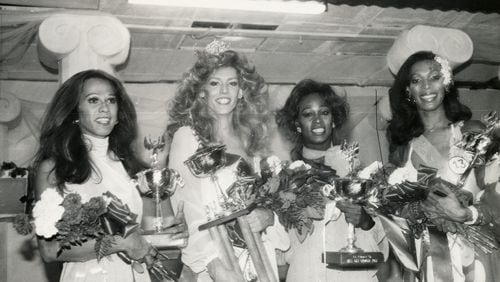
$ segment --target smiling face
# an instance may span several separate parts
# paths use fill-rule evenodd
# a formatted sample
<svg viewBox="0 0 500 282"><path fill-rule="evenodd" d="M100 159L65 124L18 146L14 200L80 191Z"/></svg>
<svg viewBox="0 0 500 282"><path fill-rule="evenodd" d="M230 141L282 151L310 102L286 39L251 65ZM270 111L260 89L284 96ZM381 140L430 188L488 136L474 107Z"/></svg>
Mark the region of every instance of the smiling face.
<svg viewBox="0 0 500 282"><path fill-rule="evenodd" d="M241 98L238 76L236 70L232 67L223 67L214 71L210 76L204 86L208 106L211 112L217 115L231 115L238 102L238 98Z"/></svg>
<svg viewBox="0 0 500 282"><path fill-rule="evenodd" d="M445 95L446 88L443 82L444 78L441 72L441 66L435 60L426 60L415 63L410 70L410 82L407 88L410 94L415 100L416 105L420 111L433 111L443 107L442 103Z"/></svg>
<svg viewBox="0 0 500 282"><path fill-rule="evenodd" d="M303 142L305 147L318 150L326 150L330 147L332 142L333 118L331 110L322 97L317 92L304 97L299 104L299 111L297 125L301 129Z"/></svg>
<svg viewBox="0 0 500 282"><path fill-rule="evenodd" d="M108 81L97 78L92 78L85 81L84 87L79 99L78 113L79 115L79 125L83 133L99 138L105 138L110 134L117 122L117 117L118 107L117 100L114 89Z"/></svg>

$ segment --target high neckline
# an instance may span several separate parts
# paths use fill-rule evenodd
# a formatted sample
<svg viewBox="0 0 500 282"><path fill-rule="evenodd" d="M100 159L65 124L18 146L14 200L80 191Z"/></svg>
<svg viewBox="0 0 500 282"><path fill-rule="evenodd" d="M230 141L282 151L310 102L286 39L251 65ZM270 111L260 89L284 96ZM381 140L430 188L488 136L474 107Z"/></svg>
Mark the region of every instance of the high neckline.
<svg viewBox="0 0 500 282"><path fill-rule="evenodd" d="M98 138L87 134L83 134L84 140L86 143L88 150L98 156L103 157L107 155L108 151L109 143L109 139L108 137L104 138Z"/></svg>

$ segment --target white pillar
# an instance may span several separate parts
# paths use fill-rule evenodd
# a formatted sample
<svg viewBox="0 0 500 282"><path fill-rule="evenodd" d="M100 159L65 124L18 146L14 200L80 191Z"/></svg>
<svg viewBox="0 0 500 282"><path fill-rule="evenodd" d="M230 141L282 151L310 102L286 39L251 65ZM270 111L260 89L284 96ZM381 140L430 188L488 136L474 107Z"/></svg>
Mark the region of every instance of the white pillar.
<svg viewBox="0 0 500 282"><path fill-rule="evenodd" d="M9 160L8 136L9 124L14 121L20 116L21 112L21 107L19 99L15 95L5 91L1 91L0 94L0 162Z"/></svg>
<svg viewBox="0 0 500 282"><path fill-rule="evenodd" d="M100 69L115 75L114 67L125 62L128 56L130 47L130 35L128 30L119 20L112 16L104 14L56 14L45 19L40 26L39 31L39 42L38 47L39 57L43 64L49 67L59 69L59 81L61 84L67 79L76 73L89 69Z"/></svg>

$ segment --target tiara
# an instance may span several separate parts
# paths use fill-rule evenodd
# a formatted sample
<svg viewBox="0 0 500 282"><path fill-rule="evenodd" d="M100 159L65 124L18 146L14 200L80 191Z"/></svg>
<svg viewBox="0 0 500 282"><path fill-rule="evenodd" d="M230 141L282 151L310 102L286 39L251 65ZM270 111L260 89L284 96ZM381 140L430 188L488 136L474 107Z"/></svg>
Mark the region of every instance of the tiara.
<svg viewBox="0 0 500 282"><path fill-rule="evenodd" d="M227 42L221 40L215 39L205 47L205 52L206 52L211 55L217 55L217 56L226 51L229 50L230 46L231 45Z"/></svg>

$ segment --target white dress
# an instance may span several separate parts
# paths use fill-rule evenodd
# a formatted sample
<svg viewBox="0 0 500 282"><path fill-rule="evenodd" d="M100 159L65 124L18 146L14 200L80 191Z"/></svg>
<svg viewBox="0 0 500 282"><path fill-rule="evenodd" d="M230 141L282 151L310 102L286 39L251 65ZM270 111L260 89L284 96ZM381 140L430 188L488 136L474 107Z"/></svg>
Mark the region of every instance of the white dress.
<svg viewBox="0 0 500 282"><path fill-rule="evenodd" d="M300 282L304 281L319 282L333 282L356 281L365 282L378 281L376 274L378 268L364 269L329 269L321 260L321 256L324 251L334 252L339 250L347 245L347 235L348 225L343 214L338 208L334 207L335 203L331 202L327 206L331 205L332 213L324 212L332 216L325 215L325 219L313 222L314 232L308 235L303 242L299 241L295 230L290 230L291 244L290 250L285 254L286 260L290 265L287 275L287 282ZM355 229L356 241L356 246L368 252L382 252L385 260L387 259L389 247L384 231L380 222L377 218L373 218L376 224L369 230L365 231L359 228ZM303 148L303 157L312 160L324 157L324 164L336 170L338 175L345 176L347 173L348 162L344 159L339 146L334 146L326 151L320 151Z"/></svg>
<svg viewBox="0 0 500 282"><path fill-rule="evenodd" d="M119 198L123 203L127 204L131 211L138 215L137 219L139 223L142 216L142 201L138 192L123 166L121 162L110 158L108 151L108 139L100 139L87 135L83 136L89 141L90 149L89 155L92 162L98 170L99 174L93 172L91 178L86 182L82 184L66 184L67 193L77 193L81 195L83 203L95 196L101 196L104 192L109 191ZM122 261L116 254L112 254L103 258L98 262L96 258L83 262L64 262L60 281L69 282L111 282L115 281L124 282L147 282L151 281L145 265L144 268L145 272L141 274L132 270L131 266Z"/></svg>
<svg viewBox="0 0 500 282"><path fill-rule="evenodd" d="M480 282L485 281L484 275L484 268L479 261L475 260L474 246L456 234L446 233L451 260L450 263L452 275L450 279L455 282L464 281L469 281ZM430 142L422 135L413 139L410 143L410 147L408 160L404 167L408 170L409 181L417 181L417 170L412 163L412 154L416 154L423 160L425 164L438 170L438 176L443 179L453 184L457 183L461 175L451 170L447 160L450 158L444 158ZM432 271L434 264L432 256L424 256L422 252L424 244L428 244L433 248L428 230L424 230L422 238L415 240L415 244L418 264L422 264L422 260L426 260L427 265L424 280L430 282L438 281ZM474 174L472 172L467 179L462 189L467 190L477 197L479 191ZM459 125L450 125L450 149L459 140L463 137ZM443 265L439 265L435 269L446 267ZM469 270L474 268L474 272Z"/></svg>
<svg viewBox="0 0 500 282"><path fill-rule="evenodd" d="M210 177L199 178L194 176L184 162L195 153L199 146L199 143L191 127L181 127L175 133L171 144L169 158L169 167L179 172L185 183L184 187L177 190L171 198L172 204L175 211L180 200L184 202L184 213L188 227L189 235L188 245L182 249L182 257L183 263L190 267L192 271L198 274L197 281L212 281L206 269L208 263L217 257L216 248L207 230L199 231L197 227L207 222L207 217L206 206L217 200L217 190L215 184L211 181ZM286 250L289 246L289 242L288 237L283 227L279 223L275 215L275 225L267 228L262 234L262 239L276 276L277 278L277 266L275 262L275 248ZM217 171L216 175L221 188L224 191L233 183L237 180L236 167L237 163L231 166L223 168ZM247 251L234 247L243 270L247 266L246 262L249 258Z"/></svg>

